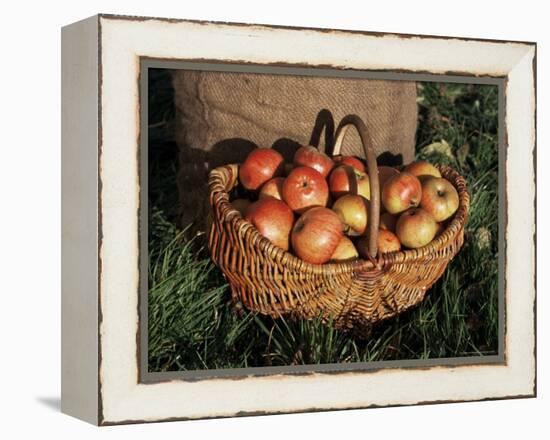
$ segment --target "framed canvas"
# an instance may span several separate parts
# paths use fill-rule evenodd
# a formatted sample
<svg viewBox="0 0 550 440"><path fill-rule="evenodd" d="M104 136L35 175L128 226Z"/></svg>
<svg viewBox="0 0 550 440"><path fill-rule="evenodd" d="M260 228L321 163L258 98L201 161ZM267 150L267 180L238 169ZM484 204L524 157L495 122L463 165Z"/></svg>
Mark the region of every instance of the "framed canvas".
<svg viewBox="0 0 550 440"><path fill-rule="evenodd" d="M529 397L536 397L535 271L536 137L536 47L534 43L133 17L98 15L62 28L62 411L99 425ZM279 246L248 208L239 215L235 198L258 205L259 184L247 183L243 169L256 151L278 157L280 204L291 212L292 226ZM314 169L327 187L323 208L339 219L338 240L327 253L320 228L300 242L295 228L308 211L292 204L300 189L284 189L299 168ZM347 220L335 178L337 167L354 171L356 198L365 199L363 227ZM423 196L394 212L382 166L393 176L412 176ZM440 218L430 211L429 184L446 180L456 194L456 206ZM418 226L407 236L403 211L429 216L425 242ZM352 246L345 262L335 262L335 247L346 233ZM309 144L322 150L311 164L298 158L298 151ZM379 237L389 232L401 247L385 251ZM261 183L276 175L265 156L254 165L269 174ZM410 163L431 164L434 171L416 173ZM314 162L332 154L326 174ZM445 186L436 188L448 207L454 202L443 196ZM279 215L269 210L269 222Z"/></svg>

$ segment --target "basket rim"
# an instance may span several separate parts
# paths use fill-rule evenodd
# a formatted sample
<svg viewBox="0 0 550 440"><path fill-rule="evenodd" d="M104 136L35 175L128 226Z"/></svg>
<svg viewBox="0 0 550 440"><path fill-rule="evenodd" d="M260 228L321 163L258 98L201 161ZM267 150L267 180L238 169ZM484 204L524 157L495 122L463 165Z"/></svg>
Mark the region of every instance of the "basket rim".
<svg viewBox="0 0 550 440"><path fill-rule="evenodd" d="M210 173L209 180L210 202L212 209L216 204L222 216L221 221L232 223L232 227L242 229L246 239L255 242L263 252L269 254L275 259L290 265L303 272L311 273L336 274L358 272L378 272L394 264L400 264L413 263L452 244L457 236L464 228L467 221L470 203L470 198L467 188L466 179L450 166L435 164L443 177L450 181L457 191L459 196L459 206L451 221L442 233L425 246L414 249L407 249L383 254L379 253L376 261L360 258L349 261L318 264L309 263L301 259L290 252L276 246L259 232L252 224L244 219L239 212L232 207L227 189L228 183L232 188L237 184L239 164L230 164L214 168Z"/></svg>

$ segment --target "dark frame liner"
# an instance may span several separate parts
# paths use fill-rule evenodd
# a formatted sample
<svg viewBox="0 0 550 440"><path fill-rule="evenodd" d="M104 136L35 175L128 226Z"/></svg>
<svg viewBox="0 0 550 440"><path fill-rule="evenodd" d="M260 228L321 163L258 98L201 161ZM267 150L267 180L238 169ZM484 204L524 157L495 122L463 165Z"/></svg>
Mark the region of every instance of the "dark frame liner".
<svg viewBox="0 0 550 440"><path fill-rule="evenodd" d="M140 271L138 310L139 324L136 336L137 343L138 383L155 383L178 380L190 382L211 379L226 379L235 380L252 376L328 374L357 373L368 373L390 368L395 369L426 369L430 367L446 367L492 365L506 365L505 340L506 335L505 320L505 272L506 252L505 233L507 222L506 173L506 161L507 139L505 121L505 97L506 77L480 76L457 74L436 74L405 72L342 69L322 67L306 67L289 64L265 65L246 63L223 62L216 60L169 60L140 57L139 95L140 128L139 133L139 162L140 196L139 225L139 267ZM288 75L417 81L430 82L464 83L494 85L498 87L498 180L499 184L498 195L498 230L499 252L498 296L498 355L369 362L341 364L304 365L292 366L162 372L148 372L148 128L148 72L150 68L258 73Z"/></svg>

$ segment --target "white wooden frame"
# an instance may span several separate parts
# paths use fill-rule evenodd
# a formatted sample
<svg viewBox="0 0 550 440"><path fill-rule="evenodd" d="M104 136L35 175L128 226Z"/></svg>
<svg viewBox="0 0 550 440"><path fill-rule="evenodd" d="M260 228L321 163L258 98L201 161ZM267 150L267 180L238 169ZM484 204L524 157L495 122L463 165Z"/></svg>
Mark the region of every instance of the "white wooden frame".
<svg viewBox="0 0 550 440"><path fill-rule="evenodd" d="M63 147L62 204L63 234L62 411L96 424L108 424L333 409L534 396L536 392L535 323L535 158L535 45L531 43L490 41L274 27L110 16L101 15L64 27L62 35L63 57ZM506 315L505 364L421 368L396 368L365 372L348 372L335 375L316 373L300 376L278 374L238 379L220 378L197 381L177 380L146 384L139 381L139 351L136 338L139 316L139 261L138 218L140 196L139 177L139 75L141 58L195 60L309 66L331 66L344 69L462 74L506 78L506 200L507 204L506 243Z"/></svg>

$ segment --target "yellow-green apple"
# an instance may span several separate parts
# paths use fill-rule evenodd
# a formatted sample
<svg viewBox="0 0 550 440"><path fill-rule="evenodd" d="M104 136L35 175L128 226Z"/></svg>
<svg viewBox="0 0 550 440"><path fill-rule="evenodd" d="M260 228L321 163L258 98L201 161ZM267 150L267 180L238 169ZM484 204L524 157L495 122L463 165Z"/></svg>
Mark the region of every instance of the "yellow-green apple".
<svg viewBox="0 0 550 440"><path fill-rule="evenodd" d="M358 253L353 243L349 238L344 236L340 241L336 249L332 255L330 261L338 262L342 261L346 261L354 259L358 257Z"/></svg>
<svg viewBox="0 0 550 440"><path fill-rule="evenodd" d="M379 226L379 228L384 230L388 230L395 233L395 229L397 220L397 216L391 214L387 212L385 212L380 215Z"/></svg>
<svg viewBox="0 0 550 440"><path fill-rule="evenodd" d="M429 213L430 213L436 222L441 222L451 217L456 211L459 205L459 197L457 191L449 181L443 178L430 177L424 180L422 184L422 196L420 206Z"/></svg>
<svg viewBox="0 0 550 440"><path fill-rule="evenodd" d="M300 166L293 169L287 178L284 180L282 188L282 198L292 210L298 213L302 213L315 206L326 206L328 201L329 192L327 183L325 179L319 172L312 168L303 166Z"/></svg>
<svg viewBox="0 0 550 440"><path fill-rule="evenodd" d="M310 209L301 216L296 222L292 230L291 237L292 248L298 257L307 262L315 264L322 264L330 260L343 236L343 226L337 214L325 207L316 207Z"/></svg>
<svg viewBox="0 0 550 440"><path fill-rule="evenodd" d="M399 217L396 227L396 234L402 244L409 248L418 248L426 245L432 241L435 236L437 229L437 223L429 213L421 208L413 208L406 211Z"/></svg>
<svg viewBox="0 0 550 440"><path fill-rule="evenodd" d="M297 166L304 166L313 168L321 174L325 179L328 175L334 166L333 160L328 156L314 147L309 145L300 147L295 153L293 163Z"/></svg>
<svg viewBox="0 0 550 440"><path fill-rule="evenodd" d="M337 155L339 156L334 156L333 159L336 165L341 165L343 164L351 166L357 170L361 172L365 173L366 171L365 165L363 163L360 159L354 156L349 156Z"/></svg>
<svg viewBox="0 0 550 440"><path fill-rule="evenodd" d="M381 192L386 182L393 177L399 174L399 171L395 168L394 168L387 166L379 166L378 168L379 186Z"/></svg>
<svg viewBox="0 0 550 440"><path fill-rule="evenodd" d="M368 175L365 173L357 170L351 166L347 165L341 165L334 168L329 177L329 189L334 198L338 198L346 194L353 194L360 195L370 200L370 185Z"/></svg>
<svg viewBox="0 0 550 440"><path fill-rule="evenodd" d="M232 207L240 213L242 217L245 217L248 208L252 202L248 199L238 198L240 199L236 199L231 202Z"/></svg>
<svg viewBox="0 0 550 440"><path fill-rule="evenodd" d="M420 202L422 194L422 189L420 181L412 174L406 172L402 172L387 181L382 190L381 198L383 205L387 212L394 214L400 213L412 207L418 206Z"/></svg>
<svg viewBox="0 0 550 440"><path fill-rule="evenodd" d="M275 245L285 250L289 250L289 240L294 222L294 215L290 208L282 201L272 198L266 198L253 203L248 207L245 219L254 225L261 235L269 239Z"/></svg>
<svg viewBox="0 0 550 440"><path fill-rule="evenodd" d="M368 200L359 195L350 194L346 194L335 201L331 209L338 215L344 226L344 232L348 235L354 236L361 235L366 231L368 220Z"/></svg>
<svg viewBox="0 0 550 440"><path fill-rule="evenodd" d="M282 201L282 189L283 183L285 179L284 177L276 177L269 180L261 187L259 194L259 200L267 197L271 197Z"/></svg>
<svg viewBox="0 0 550 440"><path fill-rule="evenodd" d="M274 150L269 148L258 148L251 151L243 163L239 168L239 178L241 183L245 189L256 191L266 182L272 178L282 174L283 168L283 158L281 154Z"/></svg>
<svg viewBox="0 0 550 440"><path fill-rule="evenodd" d="M380 229L378 232L377 248L379 253L387 253L401 250L401 244L397 236L393 232L386 230ZM362 236L357 243L357 247L361 256L368 259L369 240L368 236Z"/></svg>
<svg viewBox="0 0 550 440"><path fill-rule="evenodd" d="M408 172L416 176L422 182L426 178L432 176L437 177L441 177L440 171L433 165L426 161L419 160L411 163L406 166L403 171Z"/></svg>

